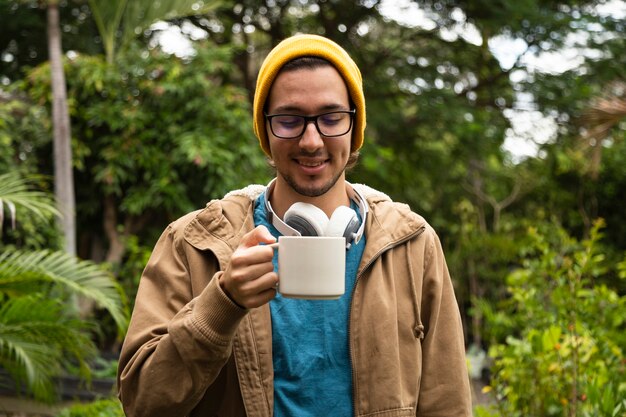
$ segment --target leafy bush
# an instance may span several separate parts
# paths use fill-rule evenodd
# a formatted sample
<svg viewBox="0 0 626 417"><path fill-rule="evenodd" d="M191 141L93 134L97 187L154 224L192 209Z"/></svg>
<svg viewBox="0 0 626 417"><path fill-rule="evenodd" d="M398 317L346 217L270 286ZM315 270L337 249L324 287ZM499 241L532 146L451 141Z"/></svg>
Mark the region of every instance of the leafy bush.
<svg viewBox="0 0 626 417"><path fill-rule="evenodd" d="M626 339L624 328L626 321L626 298L599 281L608 274L621 275L605 266L605 258L599 247L603 222L599 221L594 225L589 239L579 242L560 231L549 236L543 235L536 230L529 230L530 243L523 250L525 256L521 267L509 275L507 281L510 297L499 306L496 312L483 306L488 325L499 326L499 334L509 334L505 341L492 345L489 352L494 362L491 384L487 389L494 393L496 404L490 408L481 407L476 411L479 417L496 416L626 416ZM502 316L509 316L513 320L504 320Z"/></svg>
<svg viewBox="0 0 626 417"><path fill-rule="evenodd" d="M99 400L88 404L77 404L63 410L55 417L123 417L125 416L120 403L117 399L113 398Z"/></svg>

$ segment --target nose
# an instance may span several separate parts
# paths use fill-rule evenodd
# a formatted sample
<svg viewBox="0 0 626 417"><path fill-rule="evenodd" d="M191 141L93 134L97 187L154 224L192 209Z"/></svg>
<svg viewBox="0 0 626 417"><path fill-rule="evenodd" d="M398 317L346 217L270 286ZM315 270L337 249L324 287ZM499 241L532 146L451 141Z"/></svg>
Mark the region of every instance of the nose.
<svg viewBox="0 0 626 417"><path fill-rule="evenodd" d="M318 149L324 146L324 142L313 121L309 121L302 136L299 141L299 146L303 149L310 152Z"/></svg>

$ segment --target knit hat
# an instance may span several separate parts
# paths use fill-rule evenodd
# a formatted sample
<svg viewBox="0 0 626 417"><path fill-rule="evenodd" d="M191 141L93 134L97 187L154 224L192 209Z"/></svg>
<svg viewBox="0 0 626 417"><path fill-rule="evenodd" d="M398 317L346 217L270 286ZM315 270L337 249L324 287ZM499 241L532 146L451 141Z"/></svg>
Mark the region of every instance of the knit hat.
<svg viewBox="0 0 626 417"><path fill-rule="evenodd" d="M361 74L356 64L344 49L334 42L321 36L304 34L290 37L279 43L266 57L260 69L257 80L253 106L253 125L255 134L258 138L262 149L267 155L271 157L264 113L264 106L273 83L283 65L296 58L306 56L316 56L327 60L338 70L345 82L352 101L356 109L356 114L352 137L351 151L355 151L362 147L366 122L365 103Z"/></svg>

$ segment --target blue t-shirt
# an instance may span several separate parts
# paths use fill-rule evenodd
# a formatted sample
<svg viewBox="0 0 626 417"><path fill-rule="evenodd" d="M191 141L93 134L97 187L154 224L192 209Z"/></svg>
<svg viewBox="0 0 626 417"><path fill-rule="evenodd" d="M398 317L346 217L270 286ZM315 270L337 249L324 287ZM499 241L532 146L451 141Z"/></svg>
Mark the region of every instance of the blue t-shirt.
<svg viewBox="0 0 626 417"><path fill-rule="evenodd" d="M301 417L338 416L353 416L352 383L352 373L348 334L349 309L357 272L365 245L365 236L357 244L353 244L346 252L346 292L337 300L307 300L282 297L280 293L270 302L274 376L274 416L279 417L295 416ZM262 193L255 203L254 221L256 226L264 225L277 239L281 234L268 222ZM361 220L357 204L352 202L352 206ZM277 272L277 254L274 258L274 268Z"/></svg>

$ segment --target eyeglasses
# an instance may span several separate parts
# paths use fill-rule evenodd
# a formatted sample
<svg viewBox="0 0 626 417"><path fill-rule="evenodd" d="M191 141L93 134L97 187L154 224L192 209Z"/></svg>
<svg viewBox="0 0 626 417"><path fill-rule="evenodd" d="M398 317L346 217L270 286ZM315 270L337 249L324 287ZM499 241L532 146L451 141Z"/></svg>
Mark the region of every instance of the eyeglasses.
<svg viewBox="0 0 626 417"><path fill-rule="evenodd" d="M319 134L326 137L334 137L341 136L349 132L352 126L356 110L355 109L347 111L334 111L312 116L307 116L288 114L265 115L269 123L272 134L277 137L283 139L295 139L301 137L304 133L309 123L314 123Z"/></svg>

